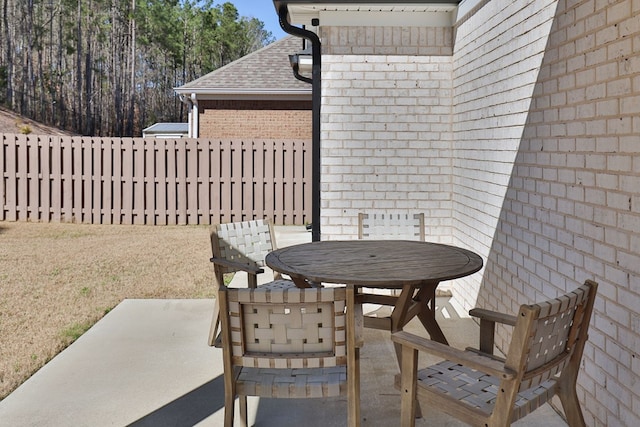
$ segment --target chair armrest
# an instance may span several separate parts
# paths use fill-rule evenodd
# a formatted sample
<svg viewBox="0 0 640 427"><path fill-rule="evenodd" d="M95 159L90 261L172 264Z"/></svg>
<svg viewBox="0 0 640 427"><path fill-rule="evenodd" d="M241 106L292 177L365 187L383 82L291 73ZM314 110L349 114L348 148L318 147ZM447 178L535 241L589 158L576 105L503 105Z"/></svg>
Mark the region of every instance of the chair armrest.
<svg viewBox="0 0 640 427"><path fill-rule="evenodd" d="M514 326L516 322L516 316L502 313L480 308L474 308L468 312L472 316L480 319L480 329L479 350L484 353L489 354L493 354L495 331L495 322Z"/></svg>
<svg viewBox="0 0 640 427"><path fill-rule="evenodd" d="M251 274L257 274L264 273L264 270L261 268L233 261L231 261L221 258L217 258L213 257L209 259L213 263L223 266L233 268L244 271Z"/></svg>
<svg viewBox="0 0 640 427"><path fill-rule="evenodd" d="M516 316L511 315L480 308L474 308L469 311L469 315L479 318L481 320L485 320L509 325L514 326L516 322Z"/></svg>
<svg viewBox="0 0 640 427"><path fill-rule="evenodd" d="M438 342L403 331L392 333L391 337L393 341L402 345L404 351L411 349L426 352L442 358L468 367L496 377L502 379L512 379L516 377L516 372L505 367L503 362L491 358L478 353L460 350Z"/></svg>

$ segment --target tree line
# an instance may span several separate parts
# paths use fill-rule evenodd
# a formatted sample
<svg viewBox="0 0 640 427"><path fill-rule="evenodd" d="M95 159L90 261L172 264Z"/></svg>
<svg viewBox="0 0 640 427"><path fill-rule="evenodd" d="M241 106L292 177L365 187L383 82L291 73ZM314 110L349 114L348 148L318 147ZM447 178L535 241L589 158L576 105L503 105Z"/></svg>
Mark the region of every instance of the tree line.
<svg viewBox="0 0 640 427"><path fill-rule="evenodd" d="M186 122L186 107L175 95L173 88L182 85L241 57L273 41L272 34L264 29L264 23L256 18L241 17L233 3L215 4L213 0L2 0L0 29L0 103L12 110L37 121L82 135L119 136L140 136L142 129L156 122Z"/></svg>

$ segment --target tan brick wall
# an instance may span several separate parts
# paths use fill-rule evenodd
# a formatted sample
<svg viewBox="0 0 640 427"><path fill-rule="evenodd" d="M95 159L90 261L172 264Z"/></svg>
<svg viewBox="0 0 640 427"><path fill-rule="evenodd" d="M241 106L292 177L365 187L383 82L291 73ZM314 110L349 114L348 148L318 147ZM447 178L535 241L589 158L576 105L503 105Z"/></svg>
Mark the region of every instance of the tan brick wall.
<svg viewBox="0 0 640 427"><path fill-rule="evenodd" d="M199 138L237 138L270 139L280 140L285 139L299 139L310 140L312 136L312 124L311 101L201 101L199 105Z"/></svg>

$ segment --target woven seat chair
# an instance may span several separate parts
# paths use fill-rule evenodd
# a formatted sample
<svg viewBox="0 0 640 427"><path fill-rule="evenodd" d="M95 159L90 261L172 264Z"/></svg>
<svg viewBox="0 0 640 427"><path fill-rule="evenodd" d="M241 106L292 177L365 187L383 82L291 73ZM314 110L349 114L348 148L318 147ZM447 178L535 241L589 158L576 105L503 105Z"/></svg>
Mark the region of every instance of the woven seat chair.
<svg viewBox="0 0 640 427"><path fill-rule="evenodd" d="M354 287L298 288L280 288L267 285L254 289L221 287L219 292L221 313L225 394L225 427L232 427L234 419L234 403L236 396L240 399L240 410L242 425L247 424L247 396L255 396L275 398L323 398L335 396L347 396L348 408L348 426L359 426L359 353L354 315L348 312L354 309Z"/></svg>
<svg viewBox="0 0 640 427"><path fill-rule="evenodd" d="M425 229L424 214L392 213L379 213L358 213L358 239L379 240L414 240L425 241ZM363 304L371 304L394 307L396 303L398 291L386 289L383 290L359 287L357 301ZM387 316L379 316L377 312L364 315L364 327L386 330L391 330L391 319ZM435 311L435 294L431 299L431 308Z"/></svg>
<svg viewBox="0 0 640 427"><path fill-rule="evenodd" d="M401 331L393 334L391 340L402 345L402 358L400 388L402 396L401 413L403 427L416 425L414 415L416 396L420 402L427 402L429 408L437 408L473 426L506 426L532 412L554 396L559 395L569 426L585 426L584 420L576 392L576 383L598 284L588 280L576 290L546 302L521 306L517 317L481 309L470 310L470 314L481 318L481 350L460 350ZM495 322L513 325L512 339L505 359L492 355ZM444 359L444 361L417 371L418 352L425 352Z"/></svg>
<svg viewBox="0 0 640 427"><path fill-rule="evenodd" d="M249 221L212 225L210 232L212 255L211 261L214 267L214 274L215 304L208 342L210 346L220 346L220 341L216 339L219 327L219 306L217 293L220 286L224 285L224 273L245 272L248 276L248 288L254 288L258 287L258 274L264 273L265 257L271 251L277 249L272 223L265 219ZM291 280L283 279L279 272L273 272L273 281L265 283L279 287L294 287L295 285Z"/></svg>
<svg viewBox="0 0 640 427"><path fill-rule="evenodd" d="M372 239L387 240L391 239L414 240L425 241L425 225L423 213L414 214L400 213L359 213L358 218L358 239Z"/></svg>

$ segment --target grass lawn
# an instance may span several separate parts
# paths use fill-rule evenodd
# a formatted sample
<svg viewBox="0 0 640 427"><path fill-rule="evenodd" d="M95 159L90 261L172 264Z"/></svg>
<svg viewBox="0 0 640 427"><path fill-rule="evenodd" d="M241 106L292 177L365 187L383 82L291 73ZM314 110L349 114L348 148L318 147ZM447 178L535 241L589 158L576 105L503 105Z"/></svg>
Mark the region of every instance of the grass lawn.
<svg viewBox="0 0 640 427"><path fill-rule="evenodd" d="M50 224L0 221L0 401L119 303L126 298L209 298L213 297L208 226L136 226L114 225Z"/></svg>

